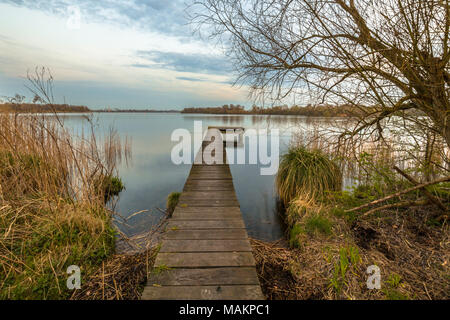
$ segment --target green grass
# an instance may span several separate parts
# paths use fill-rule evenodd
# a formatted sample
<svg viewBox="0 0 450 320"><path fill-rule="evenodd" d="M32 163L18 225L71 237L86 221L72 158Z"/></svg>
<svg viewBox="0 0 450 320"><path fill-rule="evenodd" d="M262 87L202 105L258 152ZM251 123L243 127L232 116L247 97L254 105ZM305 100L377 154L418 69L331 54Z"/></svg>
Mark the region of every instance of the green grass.
<svg viewBox="0 0 450 320"><path fill-rule="evenodd" d="M390 274L385 282L386 286L383 290L386 299L389 300L408 300L411 298L406 294L402 293L399 289L401 285L402 279L401 275L395 274Z"/></svg>
<svg viewBox="0 0 450 320"><path fill-rule="evenodd" d="M276 180L277 190L281 200L286 206L295 198L299 196L306 200L314 199L319 197L323 197L328 191L337 191L341 189L342 181L342 174L339 167L335 162L331 160L319 150L308 150L304 147L290 148L287 153L282 156Z"/></svg>
<svg viewBox="0 0 450 320"><path fill-rule="evenodd" d="M180 192L173 192L168 195L166 204L167 212L168 210L169 214L172 214L179 201L179 196L180 198L181 194Z"/></svg>
<svg viewBox="0 0 450 320"><path fill-rule="evenodd" d="M330 208L330 213L337 217L344 219L349 225L351 225L356 221L358 217L356 213L354 212L346 212L346 210L339 207L335 207L331 209Z"/></svg>
<svg viewBox="0 0 450 320"><path fill-rule="evenodd" d="M338 258L334 265L334 268L332 276L330 280L330 286L339 294L347 283L347 273L350 271L354 271L359 265L361 261L358 248L353 246L349 246L340 249Z"/></svg>
<svg viewBox="0 0 450 320"><path fill-rule="evenodd" d="M391 289L385 289L384 291L387 300L409 300L409 296L406 295L400 292L399 290L389 288Z"/></svg>
<svg viewBox="0 0 450 320"><path fill-rule="evenodd" d="M332 231L332 223L328 218L318 214L312 216L307 218L305 222L305 229L308 234L314 234L319 233L325 235L331 235Z"/></svg>
<svg viewBox="0 0 450 320"><path fill-rule="evenodd" d="M117 157L122 151L117 141L109 139L104 149L99 148L95 137L78 139L52 119L38 119L33 116L24 116L19 119L8 115L0 116L0 292L0 299L68 299L73 292L66 287L68 277L67 268L72 265L79 266L81 273L81 286L114 253L116 232L112 226L112 213L105 205L106 199L117 194L124 189L121 179L110 174L115 171L115 161L108 162L111 158L105 159L102 153Z"/></svg>
<svg viewBox="0 0 450 320"><path fill-rule="evenodd" d="M386 282L387 284L393 288L398 288L402 279L400 275L396 274L390 274Z"/></svg>
<svg viewBox="0 0 450 320"><path fill-rule="evenodd" d="M295 248L299 248L301 247L300 236L302 234L305 232L303 226L299 224L295 224L290 230L289 237L289 242L290 246Z"/></svg>
<svg viewBox="0 0 450 320"><path fill-rule="evenodd" d="M160 274L165 271L171 270L171 268L166 265L163 264L153 268L152 270L152 274L156 275Z"/></svg>
<svg viewBox="0 0 450 320"><path fill-rule="evenodd" d="M11 254L8 264L11 268L9 272L0 272L0 281L3 285L0 291L0 299L67 299L72 293L66 286L67 275L66 271L68 266L73 265L79 266L81 270L81 283L86 280L87 276L96 270L107 257L114 253L115 245L115 231L110 225L110 214L102 208L87 207L70 204L60 204L58 213L38 205L42 207L31 208L26 217L19 216L20 221L16 221L15 230L31 230L30 234L23 236L20 241L6 238L3 243ZM0 221L0 237L5 237L7 230L6 226L17 215L15 210L7 212L3 211ZM35 200L37 205L39 200Z"/></svg>
<svg viewBox="0 0 450 320"><path fill-rule="evenodd" d="M119 195L119 193L125 189L125 187L120 177L112 176L105 176L107 177L103 177L102 185L104 197L105 197L105 203L109 201L112 197Z"/></svg>
<svg viewBox="0 0 450 320"><path fill-rule="evenodd" d="M301 236L307 234L311 236L316 235L323 235L328 236L332 234L332 222L328 218L318 214L306 218L294 224L290 230L289 235L289 242L290 246L296 248L300 248L302 243L301 240Z"/></svg>
<svg viewBox="0 0 450 320"><path fill-rule="evenodd" d="M14 153L3 150L0 154L0 182L4 182L10 189L3 197L8 206L0 206L0 242L5 254L0 260L0 264L6 267L0 269L0 299L68 299L73 292L66 287L68 275L66 271L70 265L80 266L82 284L102 263L106 259L114 253L116 232L111 225L111 213L99 202L78 202L67 194L64 183L63 172L59 170L48 159L32 154ZM95 189L104 192L106 198L119 193L124 188L120 178L111 176L102 178L103 189Z"/></svg>

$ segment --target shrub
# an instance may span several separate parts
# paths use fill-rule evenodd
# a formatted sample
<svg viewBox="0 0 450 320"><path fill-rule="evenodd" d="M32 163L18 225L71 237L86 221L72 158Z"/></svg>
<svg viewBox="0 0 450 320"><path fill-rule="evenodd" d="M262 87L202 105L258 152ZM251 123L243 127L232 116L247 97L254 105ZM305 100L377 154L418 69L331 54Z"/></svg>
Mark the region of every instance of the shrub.
<svg viewBox="0 0 450 320"><path fill-rule="evenodd" d="M112 176L107 176L104 180L104 187L105 203L114 196L120 195L118 194L125 189L125 187L120 177Z"/></svg>
<svg viewBox="0 0 450 320"><path fill-rule="evenodd" d="M350 269L350 271L354 272L361 262L361 257L360 257L358 248L353 246L347 246L339 249L339 256L335 262L332 277L330 278L330 282L329 286L331 287L339 294L347 283L347 273Z"/></svg>
<svg viewBox="0 0 450 320"><path fill-rule="evenodd" d="M167 198L167 202L166 205L169 216L171 216L177 205L181 194L180 192L171 192Z"/></svg>
<svg viewBox="0 0 450 320"><path fill-rule="evenodd" d="M320 233L326 235L330 235L332 230L332 223L328 218L318 214L316 214L306 219L305 224L305 229L307 233L311 234Z"/></svg>
<svg viewBox="0 0 450 320"><path fill-rule="evenodd" d="M303 147L290 148L287 153L282 156L278 173L276 179L277 190L281 200L286 206L295 198L299 196L306 200L310 200L324 196L327 191L336 191L341 189L342 181L342 174L338 165L327 157L319 150L312 150L310 151Z"/></svg>
<svg viewBox="0 0 450 320"><path fill-rule="evenodd" d="M82 140L72 134L54 117L41 117L30 115L0 115L0 284L0 299L67 299L72 292L67 289L67 266L76 265L81 268L82 282L97 269L105 259L113 254L116 234L111 223L113 213L105 207L104 194L114 195L124 188L120 179L112 175L115 169L115 163L106 161L122 153L120 146L115 139L103 148L99 147L94 136Z"/></svg>
<svg viewBox="0 0 450 320"><path fill-rule="evenodd" d="M301 246L300 235L304 233L304 229L303 228L300 224L295 224L291 229L289 235L289 243L291 247L295 247L298 248Z"/></svg>

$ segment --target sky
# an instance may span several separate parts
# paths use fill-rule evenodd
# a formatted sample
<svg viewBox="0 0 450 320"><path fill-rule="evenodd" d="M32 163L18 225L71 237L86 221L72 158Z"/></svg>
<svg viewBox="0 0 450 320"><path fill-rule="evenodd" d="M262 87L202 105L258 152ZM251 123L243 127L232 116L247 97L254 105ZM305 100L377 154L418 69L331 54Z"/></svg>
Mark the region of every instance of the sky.
<svg viewBox="0 0 450 320"><path fill-rule="evenodd" d="M65 102L75 105L85 105L91 108L180 109L186 107L216 106L231 103L249 106L246 89L232 86L233 77L230 64L219 45L194 34L185 14L185 0L20 0L6 1L0 0L0 97L10 97L18 93L24 95L30 100L32 95L25 86L27 72L38 66L44 66L50 69L54 78L55 103Z"/></svg>

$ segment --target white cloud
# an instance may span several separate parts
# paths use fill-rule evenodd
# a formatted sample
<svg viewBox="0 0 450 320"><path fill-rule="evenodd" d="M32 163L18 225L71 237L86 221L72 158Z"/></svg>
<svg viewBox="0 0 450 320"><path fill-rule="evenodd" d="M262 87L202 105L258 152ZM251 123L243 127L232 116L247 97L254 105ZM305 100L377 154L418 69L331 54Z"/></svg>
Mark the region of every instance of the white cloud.
<svg viewBox="0 0 450 320"><path fill-rule="evenodd" d="M63 7L57 7L58 15L50 11L37 10L4 3L0 3L0 69L6 79L26 75L26 70L39 65L49 66L56 80L75 83L85 81L134 88L140 90L175 92L180 96L184 93L197 96L200 103L201 99L218 100L243 101L245 92L228 87L229 77L218 70L210 72L195 69L187 65L184 69L178 65L176 69L166 64L160 64L160 68L133 68L132 65L149 64L149 59L136 54L140 52L157 52L163 56L165 52L172 57L177 56L188 56L221 57L220 50L195 38L187 41L183 31L181 36L171 33L162 33L158 27L154 30L142 28L136 25L111 23L107 21L102 22L82 15L81 28L77 30L67 28ZM101 15L108 15L112 20L118 11L108 6ZM135 13L143 4L134 1L129 8ZM200 78L206 81L185 81L186 78ZM149 3L159 10L157 2ZM123 20L123 15L115 18ZM111 6L115 2L107 1Z"/></svg>

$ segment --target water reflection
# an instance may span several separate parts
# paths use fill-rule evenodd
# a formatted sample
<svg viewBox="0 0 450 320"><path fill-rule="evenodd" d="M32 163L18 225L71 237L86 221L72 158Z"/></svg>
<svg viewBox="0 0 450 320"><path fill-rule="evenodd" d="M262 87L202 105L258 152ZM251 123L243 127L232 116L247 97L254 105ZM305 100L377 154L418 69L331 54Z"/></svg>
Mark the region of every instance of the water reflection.
<svg viewBox="0 0 450 320"><path fill-rule="evenodd" d="M164 208L167 195L174 191L181 191L190 170L190 165L176 165L171 162L171 150L175 143L171 141L171 135L174 129L183 128L193 132L195 121L202 121L204 131L209 126L241 126L249 129L280 128L280 153L286 151L295 132L311 130L312 123L326 123L330 120L318 118L314 119L297 116L233 115L215 115L160 113L101 113L92 115L96 133L103 136L113 126L119 135L129 137L132 142L132 159L131 164L122 163L118 169L126 188L121 194L114 209L127 218L137 211L148 210L127 220L127 225L120 225L121 231L128 235L134 235L147 231L160 217L161 213L157 208ZM266 240L277 240L283 236L283 228L281 219L278 213L276 197L274 186L275 176L260 176L260 165L247 165L235 164L230 166L237 195L249 235L256 238ZM86 128L86 119L77 115L64 115L65 124L79 132Z"/></svg>

